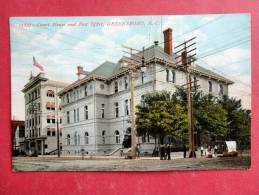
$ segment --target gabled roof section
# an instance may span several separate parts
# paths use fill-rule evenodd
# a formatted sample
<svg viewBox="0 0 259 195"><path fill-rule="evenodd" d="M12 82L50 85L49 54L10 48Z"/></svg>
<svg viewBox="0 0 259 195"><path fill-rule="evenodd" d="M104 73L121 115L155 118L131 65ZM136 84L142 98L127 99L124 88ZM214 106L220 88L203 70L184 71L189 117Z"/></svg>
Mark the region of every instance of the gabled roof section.
<svg viewBox="0 0 259 195"><path fill-rule="evenodd" d="M168 62L177 67L176 63L177 59L176 61L175 57L179 56L175 54L171 55L167 54L162 47L161 47L157 45L153 45L144 50L144 56L146 62L155 58L161 59ZM233 84L234 82L229 79L210 70L198 65L197 66L196 62L194 66L191 66L191 71L192 69L194 73L195 72L205 76L213 78L217 80L222 80L229 84ZM136 56L136 55L141 56L143 55L143 52L140 52L135 55L132 56L132 58L134 58L140 60L140 58Z"/></svg>
<svg viewBox="0 0 259 195"><path fill-rule="evenodd" d="M90 74L86 76L82 79L78 80L67 86L61 91L57 94L61 95L66 92L87 82L94 79L98 79L104 81L109 81L122 75L128 72L130 70L126 67L121 67L120 63L127 59L123 57L117 62L119 63L115 63L108 61L106 61L90 72ZM144 54L145 61L147 62L151 62L155 60L158 60L163 62L176 68L177 68L176 61L175 57L179 55L174 54L170 55L165 52L163 48L157 45L152 45L144 50L132 55L131 58L135 58L135 61L137 61L141 62L142 55ZM196 73L204 76L207 77L226 82L228 84L233 84L234 82L216 73L205 68L195 64L195 65L190 67L193 73Z"/></svg>
<svg viewBox="0 0 259 195"><path fill-rule="evenodd" d="M106 61L100 65L95 69L90 73L92 73L99 76L103 77L108 78L120 69L120 65L109 61Z"/></svg>
<svg viewBox="0 0 259 195"><path fill-rule="evenodd" d="M223 80L229 84L233 84L234 82L229 79L226 78L210 70L198 65L194 65L196 66L191 66L191 70L194 70L192 71L197 72L201 74L206 74L206 76L213 77L214 79Z"/></svg>

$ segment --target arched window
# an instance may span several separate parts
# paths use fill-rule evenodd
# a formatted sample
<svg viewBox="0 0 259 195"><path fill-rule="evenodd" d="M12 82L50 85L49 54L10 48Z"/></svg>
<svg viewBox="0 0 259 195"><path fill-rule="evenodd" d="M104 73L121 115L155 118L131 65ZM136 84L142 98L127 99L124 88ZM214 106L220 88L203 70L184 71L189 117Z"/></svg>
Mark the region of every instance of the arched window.
<svg viewBox="0 0 259 195"><path fill-rule="evenodd" d="M67 145L70 145L70 134L68 134L67 137Z"/></svg>
<svg viewBox="0 0 259 195"><path fill-rule="evenodd" d="M105 144L105 130L103 130L102 133L102 143Z"/></svg>
<svg viewBox="0 0 259 195"><path fill-rule="evenodd" d="M89 144L89 133L87 132L85 132L85 137L84 135L85 140L85 144Z"/></svg>
<svg viewBox="0 0 259 195"><path fill-rule="evenodd" d="M115 133L115 142L116 144L120 144L120 135L118 130L116 130Z"/></svg>
<svg viewBox="0 0 259 195"><path fill-rule="evenodd" d="M114 84L114 89L115 93L118 93L118 82L116 80Z"/></svg>
<svg viewBox="0 0 259 195"><path fill-rule="evenodd" d="M55 95L54 96L54 91L50 90L48 90L47 93L47 97L54 97Z"/></svg>
<svg viewBox="0 0 259 195"><path fill-rule="evenodd" d="M208 81L209 85L209 92L212 92L212 82L210 81Z"/></svg>

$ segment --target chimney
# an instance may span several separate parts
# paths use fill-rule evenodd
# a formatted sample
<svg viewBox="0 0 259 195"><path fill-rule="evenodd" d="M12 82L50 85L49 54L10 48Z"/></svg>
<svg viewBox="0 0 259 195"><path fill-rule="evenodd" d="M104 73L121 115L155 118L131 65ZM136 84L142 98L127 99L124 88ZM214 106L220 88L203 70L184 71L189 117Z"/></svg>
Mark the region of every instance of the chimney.
<svg viewBox="0 0 259 195"><path fill-rule="evenodd" d="M82 65L78 65L77 67L77 71L78 79L81 79L82 78L81 74L82 76L83 70L83 66Z"/></svg>
<svg viewBox="0 0 259 195"><path fill-rule="evenodd" d="M173 53L172 44L172 30L173 29L169 28L163 31L164 37L164 52L170 55L174 54Z"/></svg>

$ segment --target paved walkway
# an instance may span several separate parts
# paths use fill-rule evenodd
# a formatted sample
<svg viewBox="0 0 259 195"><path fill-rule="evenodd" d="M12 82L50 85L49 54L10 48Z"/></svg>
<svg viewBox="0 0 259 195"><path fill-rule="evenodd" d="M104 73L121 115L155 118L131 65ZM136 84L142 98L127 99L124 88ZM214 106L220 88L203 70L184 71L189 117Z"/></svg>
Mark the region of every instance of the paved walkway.
<svg viewBox="0 0 259 195"><path fill-rule="evenodd" d="M81 161L79 157L71 158L63 157L59 159L56 157L13 157L13 167L14 171L155 171L178 170L197 170L220 169L246 169L250 167L250 157L229 157L207 158L185 159L163 160L159 160L156 158L146 159L148 158L141 158L134 160L129 160L120 158L87 158Z"/></svg>

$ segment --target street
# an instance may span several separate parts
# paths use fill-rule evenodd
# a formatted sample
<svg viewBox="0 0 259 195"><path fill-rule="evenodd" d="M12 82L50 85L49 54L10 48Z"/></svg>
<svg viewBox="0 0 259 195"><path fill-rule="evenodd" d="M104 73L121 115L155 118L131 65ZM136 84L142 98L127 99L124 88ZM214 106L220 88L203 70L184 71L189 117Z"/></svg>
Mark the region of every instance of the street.
<svg viewBox="0 0 259 195"><path fill-rule="evenodd" d="M203 158L193 158L166 160L160 160L156 158L139 158L135 160L126 159L120 158L100 158L96 157L86 158L83 161L80 157L74 158L62 157L59 159L56 157L13 157L13 170L16 171L155 171L178 170L191 170L232 169L248 169L250 166L250 156L241 156L237 157L231 157Z"/></svg>

